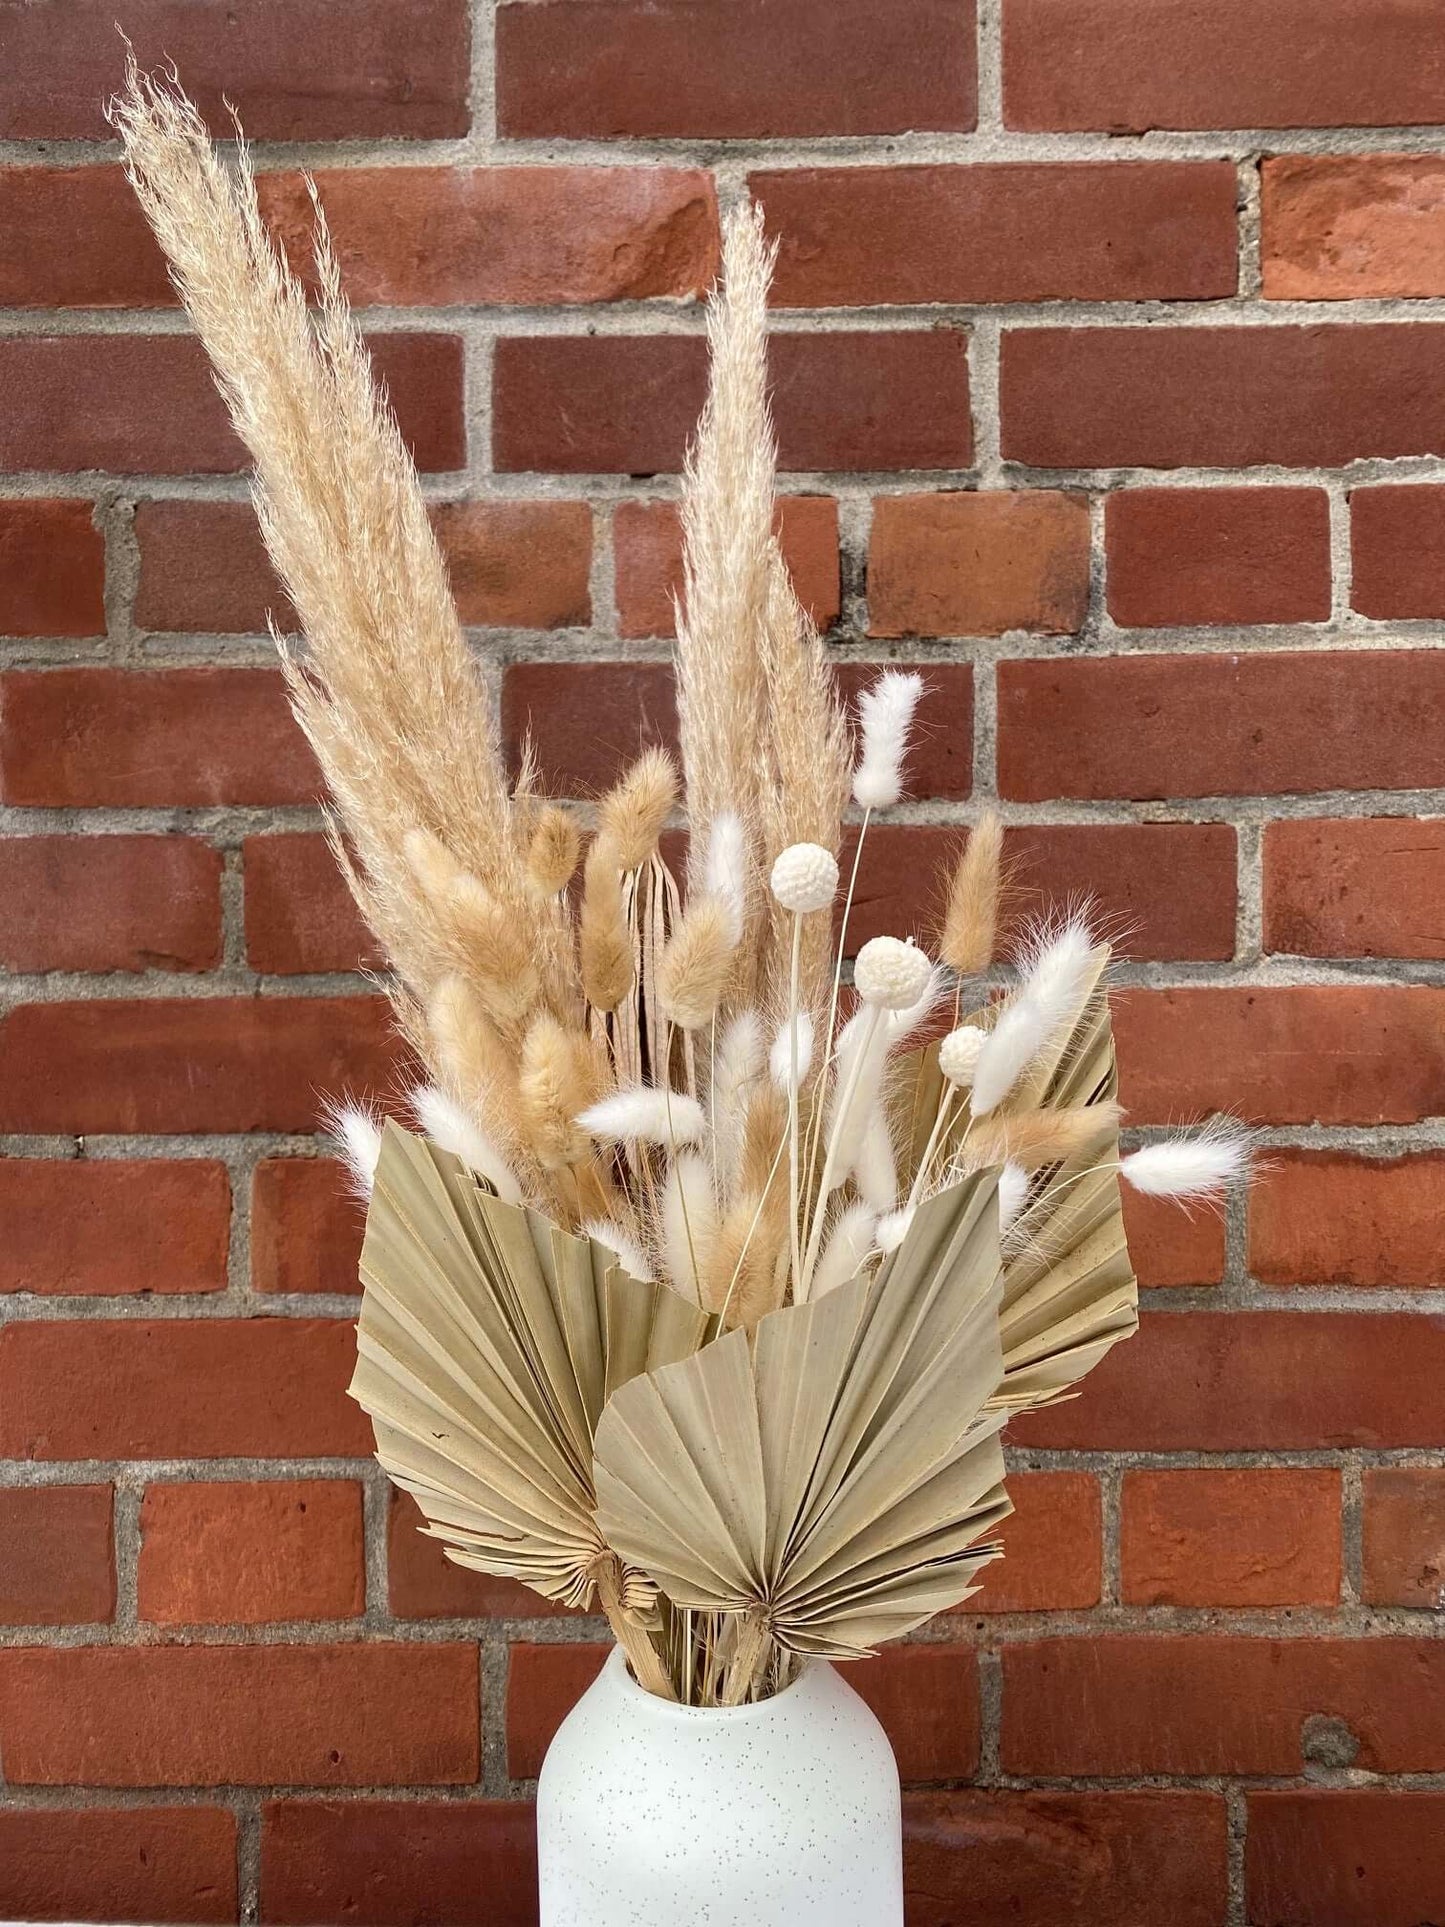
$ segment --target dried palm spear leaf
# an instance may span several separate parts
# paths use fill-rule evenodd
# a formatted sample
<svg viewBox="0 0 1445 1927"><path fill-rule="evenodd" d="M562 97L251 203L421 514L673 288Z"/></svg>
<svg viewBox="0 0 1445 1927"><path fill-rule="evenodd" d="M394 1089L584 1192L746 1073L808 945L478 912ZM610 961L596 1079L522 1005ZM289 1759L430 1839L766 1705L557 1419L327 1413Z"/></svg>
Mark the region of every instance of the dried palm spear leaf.
<svg viewBox="0 0 1445 1927"><path fill-rule="evenodd" d="M970 1594L974 1574L999 1548L977 1541L1007 1514L997 1416L984 1411L999 1378L997 1221L993 1182L982 1180L938 1194L920 1209L905 1242L875 1276L861 1275L826 1296L764 1316L751 1336L735 1331L690 1358L637 1378L614 1395L597 1430L595 1475L600 1529L621 1556L651 1572L675 1606L746 1616L728 1698L742 1698L773 1643L793 1653L856 1658Z"/></svg>

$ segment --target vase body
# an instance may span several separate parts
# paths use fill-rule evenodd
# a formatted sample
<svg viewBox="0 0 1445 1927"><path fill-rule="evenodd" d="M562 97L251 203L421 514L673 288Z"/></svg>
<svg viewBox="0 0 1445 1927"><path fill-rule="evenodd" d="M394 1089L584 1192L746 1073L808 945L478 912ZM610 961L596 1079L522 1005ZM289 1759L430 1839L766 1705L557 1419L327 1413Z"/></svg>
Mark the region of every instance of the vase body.
<svg viewBox="0 0 1445 1927"><path fill-rule="evenodd" d="M541 1927L900 1927L903 1922L900 1783L890 1744L870 1709L828 1663L812 1662L786 1691L762 1703L730 1709L680 1707L645 1693L631 1677L620 1649L614 1649L599 1675L558 1730L542 1766L537 1807Z"/></svg>

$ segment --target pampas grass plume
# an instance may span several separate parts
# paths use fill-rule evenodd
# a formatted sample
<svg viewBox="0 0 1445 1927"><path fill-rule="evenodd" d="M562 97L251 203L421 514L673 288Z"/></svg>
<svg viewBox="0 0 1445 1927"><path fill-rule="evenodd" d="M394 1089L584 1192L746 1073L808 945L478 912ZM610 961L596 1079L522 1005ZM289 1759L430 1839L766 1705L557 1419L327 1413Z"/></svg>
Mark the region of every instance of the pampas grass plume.
<svg viewBox="0 0 1445 1927"><path fill-rule="evenodd" d="M993 960L996 942L1001 876L1002 824L996 812L987 809L969 836L952 878L940 948L942 960L962 977L984 972Z"/></svg>
<svg viewBox="0 0 1445 1927"><path fill-rule="evenodd" d="M980 1119L971 1126L964 1147L965 1160L972 1169L1011 1163L1026 1171L1068 1161L1118 1129L1121 1108L1113 1102L1069 1108L1042 1108Z"/></svg>
<svg viewBox="0 0 1445 1927"><path fill-rule="evenodd" d="M668 753L654 746L643 753L598 804L599 831L615 851L618 868L624 872L640 868L655 852L663 828L678 796L677 771Z"/></svg>
<svg viewBox="0 0 1445 1927"><path fill-rule="evenodd" d="M697 1030L711 1021L719 1007L729 980L736 944L734 919L728 906L717 896L703 895L693 897L663 952L658 971L658 992L664 1012L684 1030Z"/></svg>
<svg viewBox="0 0 1445 1927"><path fill-rule="evenodd" d="M596 1095L598 1083L597 1068L590 1039L580 1032L572 1031L548 1014L540 1014L529 1026L522 1048L518 1089L520 1111L527 1140L544 1169L554 1170L582 1162L590 1149L586 1132L576 1122L578 1114Z"/></svg>
<svg viewBox="0 0 1445 1927"><path fill-rule="evenodd" d="M634 978L633 950L623 906L619 860L615 849L605 838L595 838L588 850L584 868L584 883L579 919L579 958L584 994L594 1008L605 1013L614 1010L630 992Z"/></svg>
<svg viewBox="0 0 1445 1927"><path fill-rule="evenodd" d="M581 837L579 826L570 812L558 806L548 805L540 811L529 845L527 861L529 878L536 889L545 896L555 896L565 890L575 872L580 855Z"/></svg>
<svg viewBox="0 0 1445 1927"><path fill-rule="evenodd" d="M884 672L860 697L858 707L863 747L853 777L853 798L859 806L869 810L891 807L902 795L902 767L916 707L924 690L923 678L916 672L889 671Z"/></svg>

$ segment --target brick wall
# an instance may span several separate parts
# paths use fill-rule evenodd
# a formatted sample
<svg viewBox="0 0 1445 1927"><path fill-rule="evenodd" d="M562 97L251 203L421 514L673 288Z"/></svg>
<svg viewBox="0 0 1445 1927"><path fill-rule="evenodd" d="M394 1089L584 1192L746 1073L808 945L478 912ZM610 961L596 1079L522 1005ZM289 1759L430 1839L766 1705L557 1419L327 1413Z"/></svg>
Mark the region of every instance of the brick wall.
<svg viewBox="0 0 1445 1927"><path fill-rule="evenodd" d="M1009 0L794 0L51 0L0 0L0 801L0 1622L0 1914L85 1919L527 1923L533 1919L529 1792L550 1730L597 1664L601 1629L444 1564L367 1460L368 1428L346 1400L358 1225L312 1135L318 1091L388 1084L398 1060L365 977L366 945L319 839L314 772L285 711L263 624L277 600L246 504L242 459L117 170L97 103L119 72L116 11L148 60L169 51L211 112L228 91L255 137L277 226L297 230L300 166L316 168L357 299L419 461L509 738L532 716L555 785L585 791L671 716L667 655L677 462L702 389L698 296L715 263L715 206L753 185L782 236L774 365L789 557L843 664L919 661L933 683L917 800L871 840L863 926L918 916L946 830L997 795L1027 892L1090 888L1129 945L1118 1015L1125 1095L1138 1128L1228 1104L1267 1127L1273 1171L1224 1221L1135 1210L1144 1328L1070 1404L1016 1427L1010 1553L975 1605L852 1675L889 1724L909 1786L910 1927L1074 1920L1095 1927L1401 1927L1445 1912L1445 1323L1445 826L1445 5L1429 0Z"/></svg>

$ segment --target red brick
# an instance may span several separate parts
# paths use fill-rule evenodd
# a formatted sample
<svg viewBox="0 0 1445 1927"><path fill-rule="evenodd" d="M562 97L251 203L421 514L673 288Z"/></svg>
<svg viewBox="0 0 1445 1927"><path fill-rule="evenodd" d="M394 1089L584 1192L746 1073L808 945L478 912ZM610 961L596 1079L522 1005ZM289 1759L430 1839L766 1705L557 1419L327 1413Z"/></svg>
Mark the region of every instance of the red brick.
<svg viewBox="0 0 1445 1927"><path fill-rule="evenodd" d="M298 1132L314 1130L324 1095L353 1087L386 1088L403 1060L382 998L208 998L21 1005L0 1021L0 1130L24 1132L95 1133Z"/></svg>
<svg viewBox="0 0 1445 1927"><path fill-rule="evenodd" d="M105 539L94 523L92 503L84 500L21 499L0 502L0 633L22 637L101 636L106 628L104 604Z"/></svg>
<svg viewBox="0 0 1445 1927"><path fill-rule="evenodd" d="M12 1807L0 1813L0 1907L10 1919L69 1922L95 1920L225 1924L237 1918L235 1817L217 1808L139 1806L117 1809L48 1806L32 1809Z"/></svg>
<svg viewBox="0 0 1445 1927"><path fill-rule="evenodd" d="M904 1866L908 1927L1017 1927L1026 1922L1068 1923L1091 1927L1217 1927L1226 1910L1227 1827L1224 1801L1214 1793L1170 1791L1072 1792L1051 1790L934 1792L908 1795L904 1802Z"/></svg>
<svg viewBox="0 0 1445 1927"><path fill-rule="evenodd" d="M607 1645L550 1643L542 1645L515 1644L510 1647L506 1705L507 1735L507 1771L513 1779L536 1779L547 1750L560 1724L595 1678L610 1650Z"/></svg>
<svg viewBox="0 0 1445 1927"><path fill-rule="evenodd" d="M388 1588L390 1613L399 1619L459 1618L473 1619L554 1617L571 1610L541 1595L519 1582L496 1577L457 1565L446 1556L441 1542L425 1533L423 1515L412 1496L392 1490L388 1522Z"/></svg>
<svg viewBox="0 0 1445 1927"><path fill-rule="evenodd" d="M1438 1771L1445 1758L1445 1645L1438 1641L1373 1637L1348 1640L1174 1636L1049 1640L1004 1648L1001 1765L1008 1774L1298 1774L1307 1756L1308 1722L1320 1718L1344 1722L1360 1745L1355 1765L1372 1772Z"/></svg>
<svg viewBox="0 0 1445 1927"><path fill-rule="evenodd" d="M1108 607L1114 620L1124 625L1148 627L1324 621L1331 608L1329 506L1324 490L1305 488L1129 489L1108 498L1106 509Z"/></svg>
<svg viewBox="0 0 1445 1927"><path fill-rule="evenodd" d="M1445 617L1445 487L1424 484L1374 486L1352 490L1350 497L1352 576L1351 604L1361 614L1382 619Z"/></svg>
<svg viewBox="0 0 1445 1927"><path fill-rule="evenodd" d="M1259 1281L1272 1286L1317 1285L1406 1288L1436 1286L1445 1280L1445 1256L1440 1249L1439 1228L1445 1209L1445 1153L1428 1153L1385 1160L1332 1151L1282 1150L1270 1152L1266 1167L1250 1191L1249 1266Z"/></svg>
<svg viewBox="0 0 1445 1927"><path fill-rule="evenodd" d="M620 502L614 515L616 593L620 630L627 637L674 635L674 598L682 588L681 537L677 507L671 502ZM837 502L827 497L791 496L780 499L775 523L798 596L820 630L826 631L838 619L840 600Z"/></svg>
<svg viewBox="0 0 1445 1927"><path fill-rule="evenodd" d="M1121 1527L1122 1595L1124 1602L1144 1605L1254 1607L1299 1605L1332 1606L1339 1601L1341 1575L1340 1474L1332 1469L1253 1469L1126 1471L1123 1482Z"/></svg>
<svg viewBox="0 0 1445 1927"><path fill-rule="evenodd" d="M113 1490L109 1484L0 1489L0 1625L78 1625L111 1620L115 1609L116 1589L112 1530Z"/></svg>
<svg viewBox="0 0 1445 1927"><path fill-rule="evenodd" d="M345 1394L355 1363L355 1332L348 1321L264 1317L67 1322L17 1322L0 1329L0 1457L54 1460L351 1456L369 1458L373 1444L370 1420Z"/></svg>
<svg viewBox="0 0 1445 1927"><path fill-rule="evenodd" d="M140 1620L171 1626L256 1624L277 1621L332 1620L357 1616L365 1605L362 1487L354 1481L307 1479L256 1484L202 1483L151 1484L145 1492L140 1515L141 1540L138 1571L138 1607Z"/></svg>
<svg viewBox="0 0 1445 1927"><path fill-rule="evenodd" d="M1089 573L1089 510L1082 494L990 491L878 498L873 505L868 581L871 633L878 636L998 635L1013 629L1065 634L1080 627L1087 609Z"/></svg>
<svg viewBox="0 0 1445 1927"><path fill-rule="evenodd" d="M1445 1825L1445 1793L1380 1787L1322 1790L1267 1790L1248 1794L1246 1884L1251 1927L1307 1927L1328 1921L1330 1927L1414 1927L1445 1914L1445 1867L1439 1848Z"/></svg>
<svg viewBox="0 0 1445 1927"><path fill-rule="evenodd" d="M1445 162L1440 155L1285 155L1266 157L1261 165L1261 261L1264 294L1273 299L1336 299L1429 296L1445 293Z"/></svg>
<svg viewBox="0 0 1445 1927"><path fill-rule="evenodd" d="M1003 456L1035 467L1338 466L1358 459L1432 453L1445 442L1445 325L1362 323L1345 326L1184 326L1006 330L1001 347L1000 399Z"/></svg>
<svg viewBox="0 0 1445 1927"><path fill-rule="evenodd" d="M1197 299L1234 294L1237 283L1235 170L1225 162L1151 164L1074 162L1061 164L941 165L802 168L753 174L748 181L781 245L771 298L784 307L1045 300Z"/></svg>
<svg viewBox="0 0 1445 1927"><path fill-rule="evenodd" d="M271 974L301 974L311 972L351 972L380 965L384 955L366 928L325 837L319 833L249 835L243 842L245 935L248 961L254 969Z"/></svg>
<svg viewBox="0 0 1445 1927"><path fill-rule="evenodd" d="M676 745L676 718L671 667L660 663L605 663L587 664L530 662L509 665L504 675L501 706L504 742L514 767L529 728L546 783L555 794L589 795L604 788L642 745L653 742ZM972 674L966 663L922 664L926 687L917 712L918 731L906 765L910 794L916 798L958 799L969 796L972 780ZM849 664L836 670L841 697L849 704L880 673L878 665Z"/></svg>
<svg viewBox="0 0 1445 1927"><path fill-rule="evenodd" d="M999 665L999 781L1002 794L1018 799L1126 797L1147 800L1175 797L1426 787L1445 782L1445 656L1433 651L1332 651L1319 649L1245 654L1151 655L1005 661Z"/></svg>
<svg viewBox="0 0 1445 1927"><path fill-rule="evenodd" d="M1100 1493L1093 1474L1066 1472L1010 1472L1007 1491L1016 1508L999 1529L1005 1555L986 1566L980 1575L982 1590L956 1610L962 1614L1080 1609L1098 1605L1101 1594L1102 1533Z"/></svg>
<svg viewBox="0 0 1445 1927"><path fill-rule="evenodd" d="M46 308L171 307L176 301L163 258L134 194L120 167L35 167L10 167L0 173L0 222L7 234L7 251L0 263L0 299L6 306Z"/></svg>
<svg viewBox="0 0 1445 1927"><path fill-rule="evenodd" d="M1192 1114L1231 1110L1255 1123L1410 1123L1445 1112L1445 992L1424 986L1315 986L1205 987L1116 993L1113 1010L1124 1104L1132 1123L1167 1123Z"/></svg>
<svg viewBox="0 0 1445 1927"><path fill-rule="evenodd" d="M226 1287L231 1205L229 1178L224 1164L206 1159L150 1160L34 1159L0 1159L0 1292L28 1292L47 1295L105 1295L220 1291Z"/></svg>
<svg viewBox="0 0 1445 1927"><path fill-rule="evenodd" d="M723 138L876 134L918 129L967 130L975 121L976 63L973 0L895 0L885 9L863 0L646 0L549 0L539 5L503 5L497 16L498 131L508 137L718 136Z"/></svg>
<svg viewBox="0 0 1445 1927"><path fill-rule="evenodd" d="M314 802L321 782L313 759L290 714L279 672L268 669L196 667L137 670L97 667L7 671L0 679L0 790L5 801L30 807L181 806Z"/></svg>
<svg viewBox="0 0 1445 1927"><path fill-rule="evenodd" d="M470 625L551 628L590 621L591 509L583 502L488 501L437 504L432 517L446 557L461 619ZM300 625L270 566L253 513L246 503L161 501L140 504L134 523L142 557L135 616L141 627L162 632L265 633L271 615L288 631Z"/></svg>
<svg viewBox="0 0 1445 1927"><path fill-rule="evenodd" d="M1389 0L1207 0L1185 12L1167 0L1004 0L1004 115L1008 127L1143 132L1157 128L1247 128L1423 124L1445 118L1445 79L1437 59L1436 23L1430 7Z"/></svg>
<svg viewBox="0 0 1445 1927"><path fill-rule="evenodd" d="M0 469L101 470L121 474L235 473L248 466L244 450L232 431L199 342L181 335L21 335L0 342L0 384L10 404L0 422ZM389 333L373 338L370 349L419 468L454 471L466 463L462 409L462 343L457 336Z"/></svg>
<svg viewBox="0 0 1445 1927"><path fill-rule="evenodd" d="M213 968L221 957L220 852L193 837L126 835L84 837L69 835L6 838L0 845L0 960L11 970L142 971L193 971Z"/></svg>
<svg viewBox="0 0 1445 1927"><path fill-rule="evenodd" d="M1363 1474L1363 1599L1372 1604L1407 1607L1438 1613L1445 1603L1445 1472L1431 1468L1368 1467Z"/></svg>
<svg viewBox="0 0 1445 1927"><path fill-rule="evenodd" d="M1004 941L1018 935L1024 921L1083 895L1092 904L1104 929L1118 935L1120 950L1131 957L1217 959L1233 956L1235 920L1235 837L1228 826L1175 824L1063 825L1012 825L1005 834L1005 857L1012 877L1004 924ZM884 823L872 824L865 842L848 934L848 953L877 933L919 933L932 940L960 838L952 828ZM843 864L849 871L855 837L845 834Z"/></svg>
<svg viewBox="0 0 1445 1927"><path fill-rule="evenodd" d="M357 305L566 304L698 295L709 286L717 267L717 211L712 176L700 168L495 166L323 169L315 178L350 298ZM261 177L262 206L292 260L306 259L313 216L303 177L295 173Z"/></svg>
<svg viewBox="0 0 1445 1927"><path fill-rule="evenodd" d="M1155 1288L1210 1286L1222 1282L1225 1262L1225 1225L1218 1209L1184 1209L1174 1200L1145 1196L1126 1187L1123 1194L1124 1218L1130 1253L1140 1286Z"/></svg>
<svg viewBox="0 0 1445 1927"><path fill-rule="evenodd" d="M896 1756L902 1781L909 1783L968 1778L978 1769L980 1742L980 1708L976 1655L971 1646L926 1643L915 1645L889 1645L873 1658L842 1669L844 1679L865 1699L884 1726Z"/></svg>
<svg viewBox="0 0 1445 1927"><path fill-rule="evenodd" d="M498 471L619 472L642 475L678 470L705 396L705 344L695 336L583 336L506 337L496 343L493 388L493 462ZM972 448L966 337L955 329L773 335L768 353L781 468L789 471L926 469L967 467ZM600 0L586 0L591 15Z"/></svg>
<svg viewBox="0 0 1445 1927"><path fill-rule="evenodd" d="M1382 817L1377 819L1289 820L1267 824L1264 836L1265 944L1268 950L1311 956L1445 958L1445 934L1435 929L1436 909L1445 888L1445 821Z"/></svg>
<svg viewBox="0 0 1445 1927"><path fill-rule="evenodd" d="M313 1927L317 1921L363 1921L369 1927L475 1927L484 1905L486 1927L536 1927L536 1870L533 1808L519 1801L382 1802L311 1800L263 1805L261 1847L261 1914L277 1927Z"/></svg>
<svg viewBox="0 0 1445 1927"><path fill-rule="evenodd" d="M220 35L213 14L184 0L149 0L127 18L142 66L172 61L213 128L229 130L226 102L234 102L251 138L272 140L397 136L431 139L467 133L468 15L464 0L416 0L400 11L372 0L231 0ZM8 20L5 70L0 77L0 137L106 139L102 105L122 80L110 0L29 0Z"/></svg>
<svg viewBox="0 0 1445 1927"><path fill-rule="evenodd" d="M479 1769L478 1660L475 1645L368 1644L364 1645L164 1646L9 1650L0 1655L0 1725L8 1782L15 1785L187 1786L300 1784L319 1787L474 1782Z"/></svg>
<svg viewBox="0 0 1445 1927"><path fill-rule="evenodd" d="M267 1158L258 1164L253 1175L251 1198L251 1287L259 1292L355 1293L360 1291L358 1268L365 1218L364 1209L350 1191L349 1181L341 1165L329 1158Z"/></svg>
<svg viewBox="0 0 1445 1927"><path fill-rule="evenodd" d="M1332 1312L1236 1312L1158 1312L1146 1314L1138 1333L1116 1349L1089 1375L1078 1398L1016 1420L1009 1436L1020 1446L1111 1451L1220 1451L1437 1446L1445 1442L1445 1414L1437 1391L1445 1361L1445 1324L1433 1315Z"/></svg>

